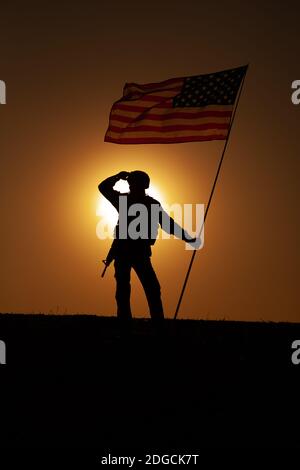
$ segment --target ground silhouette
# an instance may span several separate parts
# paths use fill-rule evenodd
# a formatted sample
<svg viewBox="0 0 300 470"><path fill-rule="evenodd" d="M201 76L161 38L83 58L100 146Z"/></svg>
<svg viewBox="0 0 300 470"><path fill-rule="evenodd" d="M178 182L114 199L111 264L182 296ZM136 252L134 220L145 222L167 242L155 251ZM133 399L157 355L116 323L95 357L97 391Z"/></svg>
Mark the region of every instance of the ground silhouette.
<svg viewBox="0 0 300 470"><path fill-rule="evenodd" d="M299 381L300 367L291 363L291 343L300 337L300 324L250 323L222 321L210 321L166 320L165 335L158 335L150 320L134 319L131 335L123 336L116 318L81 315L60 316L0 314L0 337L7 345L7 365L0 366L2 403L0 439L2 448L97 448L108 451L136 449L143 452L152 449L161 452L171 449L196 453L201 449L227 447L299 447L298 430L299 414Z"/></svg>

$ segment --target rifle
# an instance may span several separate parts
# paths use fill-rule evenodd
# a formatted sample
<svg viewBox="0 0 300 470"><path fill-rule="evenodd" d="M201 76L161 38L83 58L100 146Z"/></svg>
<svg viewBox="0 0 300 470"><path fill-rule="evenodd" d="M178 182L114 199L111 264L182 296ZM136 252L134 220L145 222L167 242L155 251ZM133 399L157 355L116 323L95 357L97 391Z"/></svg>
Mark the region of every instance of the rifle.
<svg viewBox="0 0 300 470"><path fill-rule="evenodd" d="M107 255L106 259L102 260L105 266L105 267L101 275L102 279L103 278L107 269L115 257L116 246L117 244L117 239L114 239L110 248Z"/></svg>

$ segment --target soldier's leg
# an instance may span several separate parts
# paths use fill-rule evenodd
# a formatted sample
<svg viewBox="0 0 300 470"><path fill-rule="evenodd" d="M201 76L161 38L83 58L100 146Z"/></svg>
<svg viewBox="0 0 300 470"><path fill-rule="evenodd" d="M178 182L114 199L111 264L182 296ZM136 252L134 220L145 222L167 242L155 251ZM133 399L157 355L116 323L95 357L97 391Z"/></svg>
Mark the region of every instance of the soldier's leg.
<svg viewBox="0 0 300 470"><path fill-rule="evenodd" d="M116 257L114 264L115 271L116 287L116 292L115 296L117 304L117 316L122 320L130 320L132 316L131 314L130 301L131 286L130 285L130 277L131 265L129 261L126 257Z"/></svg>
<svg viewBox="0 0 300 470"><path fill-rule="evenodd" d="M161 297L161 290L160 285L152 265L150 256L146 256L135 260L132 265L136 272L144 289L147 299L149 307L151 317L155 320L164 320L163 307Z"/></svg>

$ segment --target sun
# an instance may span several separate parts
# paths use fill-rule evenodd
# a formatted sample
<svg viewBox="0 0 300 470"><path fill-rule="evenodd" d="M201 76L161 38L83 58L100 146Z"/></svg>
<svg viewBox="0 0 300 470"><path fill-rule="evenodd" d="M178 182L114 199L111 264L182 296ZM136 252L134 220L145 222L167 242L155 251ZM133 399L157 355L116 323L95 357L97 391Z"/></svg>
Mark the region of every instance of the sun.
<svg viewBox="0 0 300 470"><path fill-rule="evenodd" d="M112 233L114 228L118 221L118 212L108 200L104 196L100 195L97 200L96 215L102 219L103 223L107 224L108 230ZM146 191L147 194L157 200L163 204L163 196L159 189L150 183L150 187ZM115 184L114 189L122 193L129 193L129 186L126 180L120 180Z"/></svg>

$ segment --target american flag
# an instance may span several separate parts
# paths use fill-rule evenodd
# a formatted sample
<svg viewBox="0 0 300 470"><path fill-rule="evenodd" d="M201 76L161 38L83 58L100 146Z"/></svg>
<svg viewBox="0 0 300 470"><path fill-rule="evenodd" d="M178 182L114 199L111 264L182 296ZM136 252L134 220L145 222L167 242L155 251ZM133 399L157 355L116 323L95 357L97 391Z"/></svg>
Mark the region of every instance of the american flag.
<svg viewBox="0 0 300 470"><path fill-rule="evenodd" d="M160 82L144 84L126 83L123 92L123 97L113 104L110 114L109 125L104 141L122 144L175 143L196 141L225 140L227 136L236 97L248 66L236 68L214 73L187 77L175 78Z"/></svg>

